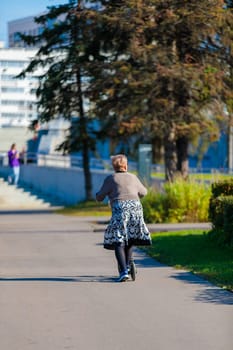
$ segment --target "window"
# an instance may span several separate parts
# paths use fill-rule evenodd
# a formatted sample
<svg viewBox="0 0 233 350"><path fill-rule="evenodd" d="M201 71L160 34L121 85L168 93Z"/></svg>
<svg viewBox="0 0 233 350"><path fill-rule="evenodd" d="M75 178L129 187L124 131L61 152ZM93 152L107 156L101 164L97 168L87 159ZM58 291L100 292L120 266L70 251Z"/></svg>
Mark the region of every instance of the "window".
<svg viewBox="0 0 233 350"><path fill-rule="evenodd" d="M27 61L1 61L0 64L1 67L24 67L25 64L29 64L28 63Z"/></svg>
<svg viewBox="0 0 233 350"><path fill-rule="evenodd" d="M10 105L15 106L13 105L19 106L23 106L25 105L25 101L19 100L2 100L1 104L4 105Z"/></svg>
<svg viewBox="0 0 233 350"><path fill-rule="evenodd" d="M24 93L24 88L12 87L2 87L1 90L1 92L6 93Z"/></svg>
<svg viewBox="0 0 233 350"><path fill-rule="evenodd" d="M2 113L1 116L3 118L23 118L26 116L22 113L16 113L18 114L14 113Z"/></svg>

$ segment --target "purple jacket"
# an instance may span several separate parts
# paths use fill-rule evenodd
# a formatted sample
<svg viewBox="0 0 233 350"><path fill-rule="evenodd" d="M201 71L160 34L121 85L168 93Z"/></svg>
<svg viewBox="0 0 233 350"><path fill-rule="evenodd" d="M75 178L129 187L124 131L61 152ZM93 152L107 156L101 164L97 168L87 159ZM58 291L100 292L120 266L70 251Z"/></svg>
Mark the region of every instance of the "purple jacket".
<svg viewBox="0 0 233 350"><path fill-rule="evenodd" d="M16 157L17 153L17 151L12 151L11 149L8 153L9 166L12 167L16 167L20 166L20 163L19 158Z"/></svg>

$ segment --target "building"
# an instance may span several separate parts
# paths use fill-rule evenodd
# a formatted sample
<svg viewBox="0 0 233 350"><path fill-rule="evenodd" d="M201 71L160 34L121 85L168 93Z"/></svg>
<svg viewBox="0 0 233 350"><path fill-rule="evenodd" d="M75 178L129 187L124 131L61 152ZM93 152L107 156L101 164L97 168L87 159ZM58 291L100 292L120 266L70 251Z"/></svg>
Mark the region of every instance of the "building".
<svg viewBox="0 0 233 350"><path fill-rule="evenodd" d="M31 59L35 54L37 50L19 49L12 49L0 49L0 127L27 127L33 119L37 119L38 115L37 116L36 95L36 89L38 85L38 73L31 74L24 79L16 78L16 77L29 63Z"/></svg>
<svg viewBox="0 0 233 350"><path fill-rule="evenodd" d="M40 34L45 29L42 25L35 22L35 17L38 17L47 13L47 11L43 11L45 12L38 13L34 15L25 17L23 18L16 19L8 22L8 45L10 48L15 47L27 47L27 44L20 38L19 33L25 34L26 35L30 35L34 36ZM97 10L101 7L99 3L97 2L95 3L86 1L85 6L88 6L93 9ZM46 22L45 26L49 28L53 27L57 20L55 19L50 19ZM59 22L61 19L61 21L65 18L65 14L63 14L58 17ZM36 47L39 47L39 43L38 46Z"/></svg>
<svg viewBox="0 0 233 350"><path fill-rule="evenodd" d="M21 47L23 48L27 48L28 46L21 38L19 34L20 33L26 35L35 36L40 34L43 32L44 28L42 25L35 22L35 17L38 17L47 13L45 12L41 13L39 13L33 16L29 16L27 17L14 20L8 22L8 44L9 48L17 48ZM56 20L49 19L46 24L46 27L50 28L54 26ZM33 46L35 48L39 48L41 44L42 43L38 43L38 44ZM60 20L64 19L65 15L61 15L58 20ZM31 49L33 47L31 46L30 46Z"/></svg>
<svg viewBox="0 0 233 350"><path fill-rule="evenodd" d="M35 36L39 34L40 34L43 29L41 26L34 21L34 17L37 17L45 13L41 13L34 16L30 16L23 18L18 19L8 22L8 44L9 48L18 47L16 48L23 47L27 47L27 44L20 38L19 33Z"/></svg>

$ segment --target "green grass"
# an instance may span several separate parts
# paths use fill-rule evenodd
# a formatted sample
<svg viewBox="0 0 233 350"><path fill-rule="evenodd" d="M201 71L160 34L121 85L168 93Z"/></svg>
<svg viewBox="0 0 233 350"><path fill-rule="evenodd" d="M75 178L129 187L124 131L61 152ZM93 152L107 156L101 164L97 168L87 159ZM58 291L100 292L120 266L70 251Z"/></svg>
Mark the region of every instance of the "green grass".
<svg viewBox="0 0 233 350"><path fill-rule="evenodd" d="M219 173L207 174L200 173L198 174L189 174L190 179L199 180L203 181L207 180L211 182L215 182L228 179L231 177L232 177L232 175Z"/></svg>
<svg viewBox="0 0 233 350"><path fill-rule="evenodd" d="M191 230L187 231L181 231L165 233L158 233L152 234L153 245L150 247L145 249L148 254L163 263L178 268L183 268L201 276L213 283L219 286L227 289L233 291L233 248L222 248L218 246L212 241L210 239L206 233L200 230Z"/></svg>
<svg viewBox="0 0 233 350"><path fill-rule="evenodd" d="M68 206L62 209L60 209L56 210L56 213L60 214L78 216L107 216L111 215L111 208L107 204L101 203L94 201L85 201L73 206Z"/></svg>
<svg viewBox="0 0 233 350"><path fill-rule="evenodd" d="M205 173L200 173L194 174L196 173L190 173L189 176L190 179L199 180L205 181L206 180L213 182L214 182L222 180L227 179L233 175L218 173L211 173L203 174ZM152 177L161 179L165 179L165 174L163 173L156 172L152 172Z"/></svg>

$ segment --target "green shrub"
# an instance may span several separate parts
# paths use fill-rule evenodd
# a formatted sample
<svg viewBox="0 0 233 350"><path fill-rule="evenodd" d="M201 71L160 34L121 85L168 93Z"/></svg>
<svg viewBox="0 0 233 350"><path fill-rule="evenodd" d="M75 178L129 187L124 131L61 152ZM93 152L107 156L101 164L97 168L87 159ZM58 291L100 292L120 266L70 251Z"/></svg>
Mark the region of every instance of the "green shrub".
<svg viewBox="0 0 233 350"><path fill-rule="evenodd" d="M215 183L211 185L212 194L210 199L209 210L209 218L212 223L213 227L212 231L209 234L212 239L216 240L217 243L221 245L229 245L233 244L233 177L225 181L220 181Z"/></svg>
<svg viewBox="0 0 233 350"><path fill-rule="evenodd" d="M220 231L223 227L224 221L223 212L223 208L224 200L225 196L220 196L216 198L211 197L210 199L209 206L209 219L212 223L213 227L213 229L217 230L220 229Z"/></svg>
<svg viewBox="0 0 233 350"><path fill-rule="evenodd" d="M142 203L144 212L144 218L146 222L154 222L159 223L163 222L164 214L164 207L163 203L164 199L162 194L154 190L150 189L148 192L147 196L142 199Z"/></svg>
<svg viewBox="0 0 233 350"><path fill-rule="evenodd" d="M228 196L224 198L223 211L224 222L223 226L224 236L224 240L227 245L233 245L233 196Z"/></svg>
<svg viewBox="0 0 233 350"><path fill-rule="evenodd" d="M208 215L209 201L211 192L210 191L210 186L205 184L204 182L190 181L186 181L179 179L172 183L166 183L164 186L166 197L167 217L167 221L172 222L202 222L207 220Z"/></svg>
<svg viewBox="0 0 233 350"><path fill-rule="evenodd" d="M213 224L213 227L217 229L222 229L224 220L223 215L223 206L224 198L228 196L232 196L233 194L233 178L224 181L220 181L212 184L211 187L211 196L209 204L209 218Z"/></svg>
<svg viewBox="0 0 233 350"><path fill-rule="evenodd" d="M233 195L233 178L230 178L230 179L222 181L219 181L212 184L211 189L212 194L212 198L216 198L223 195L226 196Z"/></svg>
<svg viewBox="0 0 233 350"><path fill-rule="evenodd" d="M149 193L142 201L144 211L144 215L146 222L200 222L207 221L208 217L209 200L211 192L209 186L202 182L190 181L186 181L178 179L173 183L168 183L164 184L164 188L162 193L158 193L155 189L150 189Z"/></svg>

